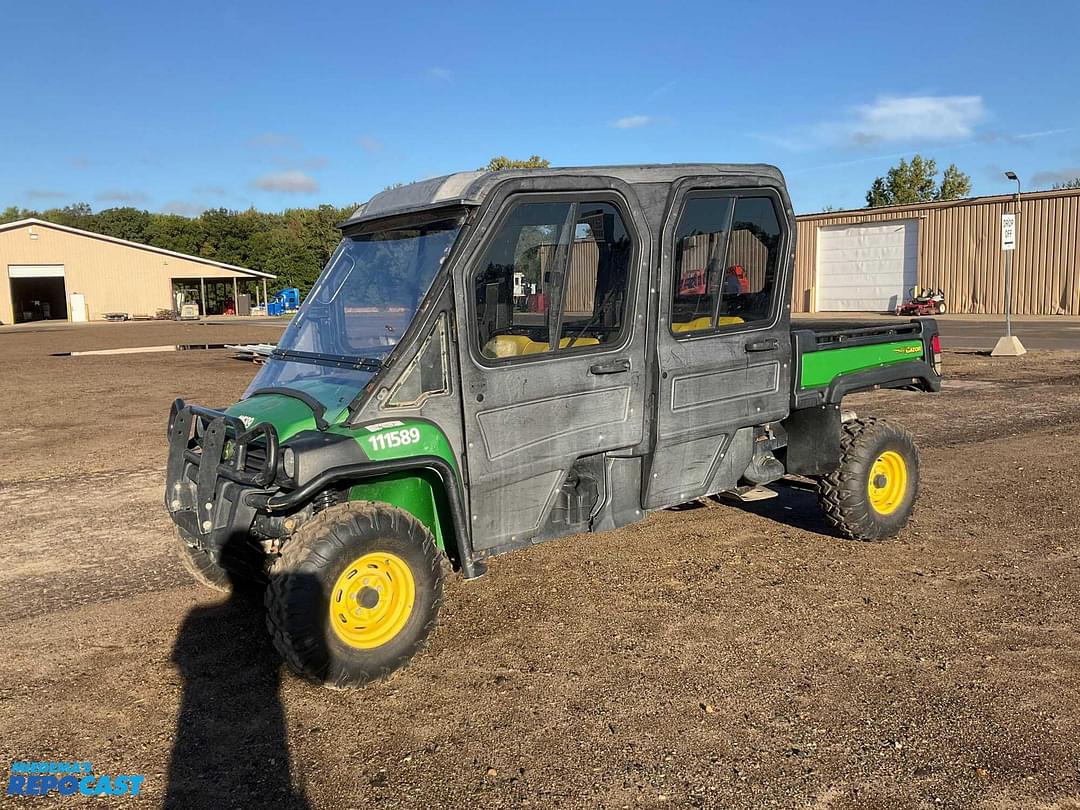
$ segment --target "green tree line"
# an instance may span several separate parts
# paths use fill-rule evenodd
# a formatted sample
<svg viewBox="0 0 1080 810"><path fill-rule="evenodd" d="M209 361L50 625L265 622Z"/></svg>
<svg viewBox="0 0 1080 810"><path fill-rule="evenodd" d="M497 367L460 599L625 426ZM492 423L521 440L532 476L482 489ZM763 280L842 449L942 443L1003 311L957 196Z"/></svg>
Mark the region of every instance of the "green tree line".
<svg viewBox="0 0 1080 810"><path fill-rule="evenodd" d="M324 205L308 209L290 209L276 214L254 210L234 211L222 208L209 209L196 217L150 212L132 207L110 208L94 212L87 203L40 211L11 207L0 213L0 223L32 217L88 231L275 274L280 287L296 286L306 295L341 237L335 226L352 214L357 205L342 206Z"/></svg>
<svg viewBox="0 0 1080 810"><path fill-rule="evenodd" d="M273 213L251 209L238 211L221 208L208 209L197 217L151 212L132 207L109 208L94 212L87 203L77 204L40 211L12 206L0 211L0 224L32 217L96 233L274 274L279 287L297 287L306 295L341 238L336 226L355 211L357 204L343 206L321 205L316 208L299 208ZM485 168L492 170L516 168L541 168L549 165L547 160L535 155L521 161L504 156L493 157Z"/></svg>

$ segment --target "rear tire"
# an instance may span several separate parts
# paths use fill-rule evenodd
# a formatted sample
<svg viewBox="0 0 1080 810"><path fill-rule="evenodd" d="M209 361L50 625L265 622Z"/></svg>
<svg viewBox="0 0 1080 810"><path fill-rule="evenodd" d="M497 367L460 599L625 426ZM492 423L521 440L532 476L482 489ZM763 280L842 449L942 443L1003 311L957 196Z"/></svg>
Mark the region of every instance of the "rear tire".
<svg viewBox="0 0 1080 810"><path fill-rule="evenodd" d="M285 543L281 557L273 566L265 596L267 624L277 650L297 675L333 689L355 688L384 677L407 665L411 658L424 647L435 628L442 597L441 555L430 532L410 513L387 505L356 501L328 508L306 523Z"/></svg>
<svg viewBox="0 0 1080 810"><path fill-rule="evenodd" d="M818 479L819 502L826 519L843 534L852 539L867 541L883 540L895 536L905 527L913 511L919 490L919 456L914 440L908 432L883 420L867 418L847 421L842 425L840 465L835 471Z"/></svg>

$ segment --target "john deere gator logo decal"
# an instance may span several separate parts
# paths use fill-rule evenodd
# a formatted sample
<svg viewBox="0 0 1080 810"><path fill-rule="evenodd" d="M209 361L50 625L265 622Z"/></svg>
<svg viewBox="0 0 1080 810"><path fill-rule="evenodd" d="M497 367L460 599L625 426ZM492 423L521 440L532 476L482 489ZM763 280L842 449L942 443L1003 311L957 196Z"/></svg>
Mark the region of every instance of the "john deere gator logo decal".
<svg viewBox="0 0 1080 810"><path fill-rule="evenodd" d="M918 346L903 346L901 347L897 347L893 350L897 353L902 354L922 354L922 348Z"/></svg>

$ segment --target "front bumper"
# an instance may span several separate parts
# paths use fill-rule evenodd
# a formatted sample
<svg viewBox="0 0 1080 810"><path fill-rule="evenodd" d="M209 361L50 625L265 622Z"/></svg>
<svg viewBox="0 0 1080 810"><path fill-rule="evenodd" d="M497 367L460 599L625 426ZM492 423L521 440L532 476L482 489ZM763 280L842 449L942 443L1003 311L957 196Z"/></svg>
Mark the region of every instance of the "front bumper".
<svg viewBox="0 0 1080 810"><path fill-rule="evenodd" d="M165 505L174 522L181 528L191 543L212 554L217 554L233 539L250 531L256 512L255 507L247 502L249 493L270 493L277 471L279 444L275 429L270 423L263 423L247 428L240 419L217 410L187 404L177 399L171 409L168 428L169 450L165 496Z"/></svg>

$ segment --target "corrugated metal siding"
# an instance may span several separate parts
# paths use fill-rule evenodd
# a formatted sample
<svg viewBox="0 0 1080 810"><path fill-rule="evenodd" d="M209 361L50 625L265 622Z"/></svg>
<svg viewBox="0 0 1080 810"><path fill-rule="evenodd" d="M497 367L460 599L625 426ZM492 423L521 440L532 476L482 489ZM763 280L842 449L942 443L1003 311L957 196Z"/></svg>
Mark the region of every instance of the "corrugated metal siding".
<svg viewBox="0 0 1080 810"><path fill-rule="evenodd" d="M720 263L725 270L732 265L740 265L745 272L751 291L760 291L764 285L768 256L768 249L751 230L737 229L731 232L731 237L727 246L728 257ZM703 269L708 267L710 252L715 251L716 234L697 234L683 239L682 266L684 270ZM719 251L723 252L723 244Z"/></svg>
<svg viewBox="0 0 1080 810"><path fill-rule="evenodd" d="M564 292L563 311L568 315L591 315L594 310L598 267L599 263L599 248L594 240L577 240L572 246L569 271Z"/></svg>
<svg viewBox="0 0 1080 810"><path fill-rule="evenodd" d="M171 280L175 278L250 279L247 275L201 263L37 225L29 225L0 232L0 323L11 324L13 320L10 281L8 277L8 265L62 264L65 269L65 285L70 307L70 294L77 291L85 296L90 320L100 320L106 312L125 312L129 314L154 315L158 309L172 309ZM30 239L29 232L31 227L38 238Z"/></svg>
<svg viewBox="0 0 1080 810"><path fill-rule="evenodd" d="M576 240L572 246L570 258L570 265L565 286L563 300L563 313L570 315L593 314L599 259L599 249L595 240ZM546 273L557 246L546 243L539 246L539 253L541 277Z"/></svg>
<svg viewBox="0 0 1080 810"><path fill-rule="evenodd" d="M811 296L816 276L818 229L826 226L918 218L920 223L918 285L944 289L951 312L993 314L1004 312L1004 254L1000 247L1000 215L1014 210L1015 197L1007 195L952 202L797 216L797 250L791 303L794 312L813 312ZM1022 194L1014 266L1013 311L1018 314L1057 314L1080 315L1080 189Z"/></svg>

